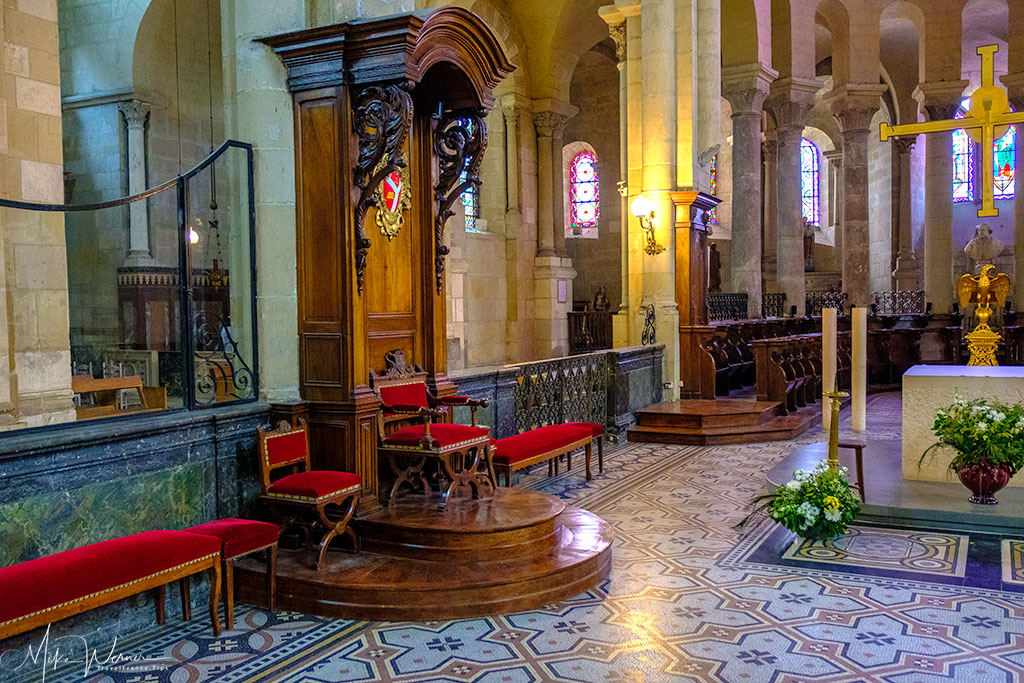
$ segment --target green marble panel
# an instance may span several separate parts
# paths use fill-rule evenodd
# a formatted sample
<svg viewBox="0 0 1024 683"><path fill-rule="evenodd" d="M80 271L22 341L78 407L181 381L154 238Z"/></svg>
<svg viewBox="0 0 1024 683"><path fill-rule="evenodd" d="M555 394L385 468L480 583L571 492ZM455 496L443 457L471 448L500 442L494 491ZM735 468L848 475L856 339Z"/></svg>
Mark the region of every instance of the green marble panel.
<svg viewBox="0 0 1024 683"><path fill-rule="evenodd" d="M151 529L178 529L200 523L212 515L213 486L204 463L187 463L173 467L149 472L139 475L98 482L67 491L38 495L0 505L0 567L95 542Z"/></svg>

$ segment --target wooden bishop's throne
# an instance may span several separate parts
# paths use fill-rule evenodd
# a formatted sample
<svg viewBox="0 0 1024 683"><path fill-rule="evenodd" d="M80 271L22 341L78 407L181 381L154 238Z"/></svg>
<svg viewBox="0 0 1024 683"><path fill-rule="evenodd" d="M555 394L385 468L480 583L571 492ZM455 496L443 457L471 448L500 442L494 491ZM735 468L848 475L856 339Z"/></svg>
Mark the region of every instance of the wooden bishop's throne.
<svg viewBox="0 0 1024 683"><path fill-rule="evenodd" d="M447 376L444 230L463 191L480 183L479 171L487 140L485 115L494 103L493 90L513 69L494 34L478 16L460 7L442 8L321 27L262 39L284 62L293 99L296 159L297 268L300 404L275 407L274 419L307 420L313 469L353 472L362 479L362 496L352 524L363 545L360 553L328 553L323 571L315 573L284 550L279 560L277 606L336 617L367 619L436 619L532 608L595 586L609 571L611 531L602 519L546 495L516 488L494 492L480 463L489 443L488 430L465 426L473 432L432 483L422 469L389 466L394 434L406 428L393 423L411 417L424 419L413 447L446 450L454 404L470 405ZM240 599L259 599L264 574L258 564L248 572L244 563L235 569ZM443 492L398 492L405 480L424 480L428 489L445 480Z"/></svg>

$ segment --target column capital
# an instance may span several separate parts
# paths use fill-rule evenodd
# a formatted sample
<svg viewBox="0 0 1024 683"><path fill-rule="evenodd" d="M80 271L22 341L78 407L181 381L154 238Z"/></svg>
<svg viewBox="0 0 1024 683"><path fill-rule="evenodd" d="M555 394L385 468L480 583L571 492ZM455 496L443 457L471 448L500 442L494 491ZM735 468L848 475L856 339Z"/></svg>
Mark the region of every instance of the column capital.
<svg viewBox="0 0 1024 683"><path fill-rule="evenodd" d="M920 83L914 91L913 96L925 110L932 120L950 119L954 116L964 96L964 91L969 85L969 81L965 80L955 81L936 81Z"/></svg>
<svg viewBox="0 0 1024 683"><path fill-rule="evenodd" d="M901 137L891 138L899 155L902 156L909 155L913 148L917 140L917 137Z"/></svg>
<svg viewBox="0 0 1024 683"><path fill-rule="evenodd" d="M606 5L598 9L598 15L609 25L609 33L615 44L615 51L620 70L626 58L626 15L614 5Z"/></svg>
<svg viewBox="0 0 1024 683"><path fill-rule="evenodd" d="M832 163L837 164L841 164L843 157L843 153L841 149L836 149L832 150L823 151L822 153L826 160Z"/></svg>
<svg viewBox="0 0 1024 683"><path fill-rule="evenodd" d="M539 137L556 138L561 137L569 120L569 116L551 111L541 111L533 113L533 120L537 136Z"/></svg>
<svg viewBox="0 0 1024 683"><path fill-rule="evenodd" d="M819 81L789 77L774 80L770 86L770 92L765 105L771 112L779 129L790 127L803 129L807 115L814 107L816 94L823 85Z"/></svg>
<svg viewBox="0 0 1024 683"><path fill-rule="evenodd" d="M771 84L778 76L778 72L758 62L736 67L730 67L722 69L722 96L728 100L733 110L733 115L756 113L760 115L765 100L769 93Z"/></svg>
<svg viewBox="0 0 1024 683"><path fill-rule="evenodd" d="M151 112L151 105L143 101L135 99L118 103L118 109L129 128L137 127L140 128L144 126Z"/></svg>
<svg viewBox="0 0 1024 683"><path fill-rule="evenodd" d="M867 131L870 127L871 119L880 107L880 98L887 88L884 84L845 84L830 91L825 97L828 102L832 113L839 123L841 133L857 131Z"/></svg>

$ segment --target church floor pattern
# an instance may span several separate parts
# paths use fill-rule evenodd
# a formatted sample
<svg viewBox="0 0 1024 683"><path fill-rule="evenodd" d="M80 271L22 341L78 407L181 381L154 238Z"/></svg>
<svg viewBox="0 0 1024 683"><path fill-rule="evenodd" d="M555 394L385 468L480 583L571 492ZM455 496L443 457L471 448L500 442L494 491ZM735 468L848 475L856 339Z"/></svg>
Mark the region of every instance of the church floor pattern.
<svg viewBox="0 0 1024 683"><path fill-rule="evenodd" d="M535 470L521 482L595 512L613 524L616 534L611 577L595 590L540 609L496 617L424 623L351 622L240 607L237 629L214 639L200 618L182 627L175 620L117 644L118 653L152 658L135 671L95 668L85 677L80 663L49 672L46 681L108 683L291 681L314 683L345 681L512 683L539 681L634 683L662 681L938 683L942 681L1005 682L1024 680L1024 596L998 587L1024 588L1024 539L995 539L987 552L999 558L996 572L1005 584L965 585L964 578L975 575L972 534L892 530L858 524L852 541L836 544L828 563L766 520L741 533L733 529L749 499L761 489L765 472L795 445L821 439L821 433L808 433L796 441L704 448L635 443L607 451L605 473L586 483L581 468L550 480ZM890 433L892 402L881 397L869 406L869 425ZM39 680L39 673L0 671L0 680Z"/></svg>

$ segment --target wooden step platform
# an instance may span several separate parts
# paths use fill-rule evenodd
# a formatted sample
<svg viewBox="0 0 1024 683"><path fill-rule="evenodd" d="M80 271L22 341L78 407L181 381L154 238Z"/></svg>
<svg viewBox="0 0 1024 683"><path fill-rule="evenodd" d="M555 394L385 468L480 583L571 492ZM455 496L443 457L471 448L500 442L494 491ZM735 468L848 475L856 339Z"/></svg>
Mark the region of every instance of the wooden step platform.
<svg viewBox="0 0 1024 683"><path fill-rule="evenodd" d="M783 416L780 403L738 398L725 398L716 400L687 400L664 402L636 412L637 424L628 431L628 441L635 442L666 443L692 445L712 445L761 442L791 439L820 424L820 403L799 409L796 413Z"/></svg>
<svg viewBox="0 0 1024 683"><path fill-rule="evenodd" d="M436 511L438 496L407 496L357 522L363 545L362 553L329 552L325 571L316 572L313 551L284 549L279 553L276 598L278 608L338 618L380 620L432 620L498 614L538 607L589 590L606 577L610 569L612 532L610 525L590 512L568 506L547 494L515 489L499 489L493 499L475 500L461 497L452 499L446 512ZM262 605L266 566L259 558L246 558L235 563L236 599Z"/></svg>

